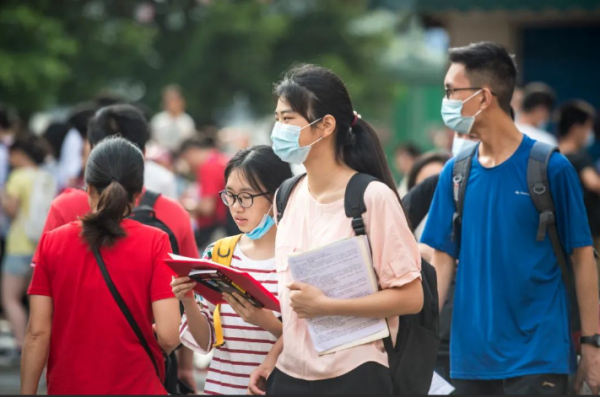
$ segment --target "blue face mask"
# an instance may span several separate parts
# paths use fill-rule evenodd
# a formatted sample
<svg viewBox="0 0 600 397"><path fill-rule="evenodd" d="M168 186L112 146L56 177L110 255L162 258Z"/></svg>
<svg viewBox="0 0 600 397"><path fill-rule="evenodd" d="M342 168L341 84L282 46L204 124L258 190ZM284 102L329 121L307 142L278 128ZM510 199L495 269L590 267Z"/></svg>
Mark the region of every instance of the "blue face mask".
<svg viewBox="0 0 600 397"><path fill-rule="evenodd" d="M474 115L470 117L462 116L462 105L483 91L480 90L468 98L463 101L457 100L451 100L444 98L442 102L441 112L443 120L446 126L452 130L460 134L469 134L474 123L476 115L480 115L481 109Z"/></svg>
<svg viewBox="0 0 600 397"><path fill-rule="evenodd" d="M249 238L253 240L257 240L261 238L272 228L275 223L273 217L269 215L271 208L268 213L264 215L261 221L258 226L254 228L251 232L245 233Z"/></svg>
<svg viewBox="0 0 600 397"><path fill-rule="evenodd" d="M302 164L306 159L312 146L321 140L322 137L317 140L308 146L300 147L299 141L301 130L317 122L322 119L318 119L302 128L298 126L276 122L272 132L271 138L273 143L273 149L275 153L282 161L293 164Z"/></svg>

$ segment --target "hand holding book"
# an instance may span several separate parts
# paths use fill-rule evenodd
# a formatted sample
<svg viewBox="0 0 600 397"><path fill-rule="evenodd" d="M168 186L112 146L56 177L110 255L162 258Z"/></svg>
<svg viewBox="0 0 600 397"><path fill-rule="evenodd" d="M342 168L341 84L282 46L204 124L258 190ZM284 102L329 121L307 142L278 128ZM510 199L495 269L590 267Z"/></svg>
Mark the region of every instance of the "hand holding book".
<svg viewBox="0 0 600 397"><path fill-rule="evenodd" d="M326 315L327 303L330 300L319 288L297 281L286 286L290 289L291 308L295 311L299 318L311 318L319 316Z"/></svg>

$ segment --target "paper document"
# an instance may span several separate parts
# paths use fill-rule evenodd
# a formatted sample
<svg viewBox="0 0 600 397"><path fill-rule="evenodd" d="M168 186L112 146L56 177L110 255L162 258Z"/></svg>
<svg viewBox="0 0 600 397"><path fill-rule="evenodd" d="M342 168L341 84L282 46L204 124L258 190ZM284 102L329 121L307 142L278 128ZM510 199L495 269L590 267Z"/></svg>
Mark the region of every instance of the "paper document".
<svg viewBox="0 0 600 397"><path fill-rule="evenodd" d="M289 256L288 261L293 278L298 281L317 287L328 297L339 299L347 299L360 298L378 292L377 281L373 267L370 250L366 236L359 236L344 240L310 251ZM315 348L320 355L325 354L374 341L389 336L389 331L385 319L379 319L343 316L324 316L307 319L309 332Z"/></svg>
<svg viewBox="0 0 600 397"><path fill-rule="evenodd" d="M452 393L455 389L452 385L436 372L434 372L430 389L428 395L448 395Z"/></svg>

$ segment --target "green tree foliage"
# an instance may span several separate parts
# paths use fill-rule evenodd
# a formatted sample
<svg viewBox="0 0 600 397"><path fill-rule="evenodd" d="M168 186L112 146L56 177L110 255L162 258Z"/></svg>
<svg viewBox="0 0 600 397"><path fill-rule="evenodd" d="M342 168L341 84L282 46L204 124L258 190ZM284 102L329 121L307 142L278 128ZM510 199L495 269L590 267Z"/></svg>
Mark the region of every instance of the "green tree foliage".
<svg viewBox="0 0 600 397"><path fill-rule="evenodd" d="M390 107L396 84L379 61L394 35L392 26L364 30L356 27L370 12L368 0L157 0L153 1L113 0L29 0L5 2L0 8L0 100L14 104L22 111L29 112L57 104L68 105L88 99L104 88L115 90L159 110L161 88L175 82L183 87L188 103L188 110L200 124L218 123L221 112L230 106L234 97L240 94L248 98L253 112L259 116L273 110L272 85L292 63L315 63L332 68L344 78L355 101L355 107L364 115L380 119Z"/></svg>

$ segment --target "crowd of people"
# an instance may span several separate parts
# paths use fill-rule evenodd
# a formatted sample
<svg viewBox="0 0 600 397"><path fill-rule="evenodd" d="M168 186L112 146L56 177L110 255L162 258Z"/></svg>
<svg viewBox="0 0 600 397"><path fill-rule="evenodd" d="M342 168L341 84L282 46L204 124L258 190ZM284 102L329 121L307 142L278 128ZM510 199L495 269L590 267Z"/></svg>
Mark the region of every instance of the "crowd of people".
<svg viewBox="0 0 600 397"><path fill-rule="evenodd" d="M9 107L0 107L0 155L2 263L2 306L17 346L2 352L1 365L21 363L21 393L35 394L45 369L49 394L391 394L407 391L424 392L398 374L398 367L428 389L434 370L455 387L454 394L564 394L588 388L593 395L600 392L600 314L599 281L594 246L600 244L600 129L593 106L578 99L557 105L553 89L539 82L516 88L517 70L513 57L500 45L484 42L451 49L440 107L449 145L423 154L415 144L405 144L396 151L396 168L404 177L395 181L376 132L354 107L343 81L330 70L314 65L293 66L275 86L275 123L271 135L272 146L240 144L227 151L213 129L199 129L187 113L181 88L169 85L163 92L163 112L151 117L146 107L107 94L75 107L66 121L52 123L40 137L23 131ZM294 280L288 258L361 234L367 235L379 291L347 300L329 297L316 287ZM258 308L240 294L223 294L226 304L214 305L194 292L195 280L175 275L165 262L170 253L210 260L248 273L279 300L280 312ZM325 316L336 320L346 316L386 319L390 336L322 355L316 350L306 319ZM433 340L424 336L430 330L413 327L410 342L434 345L416 347L428 357L411 356L404 347L410 335L402 330L426 311L436 313ZM360 173L375 179L364 190L361 217L349 216L347 187ZM212 354L203 390L197 390L193 372L193 356Z"/></svg>

